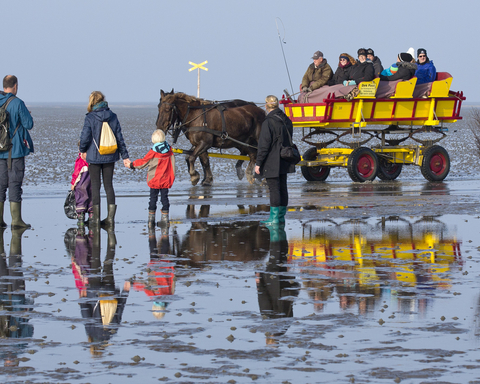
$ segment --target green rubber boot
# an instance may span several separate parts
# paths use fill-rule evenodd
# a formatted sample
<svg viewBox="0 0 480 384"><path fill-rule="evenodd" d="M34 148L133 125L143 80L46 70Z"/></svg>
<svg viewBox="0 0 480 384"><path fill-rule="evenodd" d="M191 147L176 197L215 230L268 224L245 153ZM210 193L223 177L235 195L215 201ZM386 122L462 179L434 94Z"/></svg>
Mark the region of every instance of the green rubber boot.
<svg viewBox="0 0 480 384"><path fill-rule="evenodd" d="M148 228L155 228L156 222L155 224L155 220L156 212L154 211L149 211L148 214Z"/></svg>
<svg viewBox="0 0 480 384"><path fill-rule="evenodd" d="M278 225L279 223L279 207L270 207L270 215L269 219L265 221L261 221L262 224L267 225Z"/></svg>
<svg viewBox="0 0 480 384"><path fill-rule="evenodd" d="M22 220L21 211L21 202L10 202L10 209L12 218L12 222L11 225L12 229L31 228L31 225L26 223Z"/></svg>
<svg viewBox="0 0 480 384"><path fill-rule="evenodd" d="M279 209L279 222L281 223L285 223L285 215L287 211L287 207L285 206L280 206Z"/></svg>
<svg viewBox="0 0 480 384"><path fill-rule="evenodd" d="M280 225L280 226L275 225L273 226L268 226L268 229L270 233L270 243L272 243L286 240L286 233L284 229L284 226Z"/></svg>

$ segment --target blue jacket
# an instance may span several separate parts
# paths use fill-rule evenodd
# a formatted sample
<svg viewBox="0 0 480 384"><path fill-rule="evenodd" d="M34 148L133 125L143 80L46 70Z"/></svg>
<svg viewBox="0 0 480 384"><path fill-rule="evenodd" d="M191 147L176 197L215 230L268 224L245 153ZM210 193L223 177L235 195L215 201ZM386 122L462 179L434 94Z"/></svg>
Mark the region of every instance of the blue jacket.
<svg viewBox="0 0 480 384"><path fill-rule="evenodd" d="M415 75L417 78L417 85L435 81L436 77L436 69L433 63L433 61L430 61L426 62L422 65L417 62L417 69L415 73Z"/></svg>
<svg viewBox="0 0 480 384"><path fill-rule="evenodd" d="M81 133L79 149L81 153L87 152L87 156L86 161L90 164L97 164L112 163L119 160L121 155L123 159L129 158L127 150L121 130L121 127L116 114L112 112L109 108L101 108L99 109L88 113L85 118L84 126ZM93 140L94 139L97 145L99 145L102 125L104 121L107 121L115 136L118 148L115 153L101 156Z"/></svg>
<svg viewBox="0 0 480 384"><path fill-rule="evenodd" d="M30 113L22 100L16 97L10 103L7 108L10 120L10 125L9 127L11 136L13 135L18 124L20 124L16 134L15 135L12 140L12 158L20 158L28 155L34 151L33 141L28 131L33 128L34 123ZM10 96L15 96L11 93L0 92L0 106L4 104ZM9 157L9 151L4 152L0 152L0 159L5 159Z"/></svg>

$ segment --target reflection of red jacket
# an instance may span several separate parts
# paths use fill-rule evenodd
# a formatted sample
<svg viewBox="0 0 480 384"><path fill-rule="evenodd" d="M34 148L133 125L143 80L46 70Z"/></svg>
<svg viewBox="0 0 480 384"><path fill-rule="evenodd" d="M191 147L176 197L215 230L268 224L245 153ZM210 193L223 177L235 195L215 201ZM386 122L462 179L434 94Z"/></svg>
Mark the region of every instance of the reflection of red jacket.
<svg viewBox="0 0 480 384"><path fill-rule="evenodd" d="M153 189L163 189L172 187L175 177L173 154L171 148L170 151L164 154L151 150L146 154L144 158L133 161L133 167L137 169L142 169L148 165L147 182L148 186Z"/></svg>
<svg viewBox="0 0 480 384"><path fill-rule="evenodd" d="M147 282L135 281L133 284L134 289L138 291L144 291L149 296L153 297L157 296L172 295L174 292L174 267L172 263L164 260L156 260L158 261L153 261L148 264L148 268L150 269ZM154 278L155 284L149 284L150 278Z"/></svg>

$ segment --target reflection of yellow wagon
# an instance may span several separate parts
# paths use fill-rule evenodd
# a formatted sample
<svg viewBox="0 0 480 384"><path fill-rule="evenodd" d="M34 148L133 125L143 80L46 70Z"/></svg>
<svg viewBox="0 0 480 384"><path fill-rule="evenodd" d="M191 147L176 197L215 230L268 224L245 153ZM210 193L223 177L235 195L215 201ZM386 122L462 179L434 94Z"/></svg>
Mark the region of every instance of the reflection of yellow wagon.
<svg viewBox="0 0 480 384"><path fill-rule="evenodd" d="M352 180L361 182L373 180L377 176L383 180L394 180L400 175L403 165L420 165L423 176L429 181L441 181L447 176L450 168L450 160L447 151L442 147L435 144L446 136L446 124L453 123L462 118L460 112L462 102L465 98L462 92L450 92L452 76L445 72L439 72L435 82L416 86L416 78L406 81L398 82L392 93L383 98L375 97L381 87L388 86L377 79L371 82L361 83L358 88L359 94L345 99L337 99L334 94L330 94L319 103L304 103L292 102L290 98L282 102L286 113L292 121L294 127L303 127L303 141L314 146L304 153L301 165L302 173L307 181L325 181L332 167L346 167ZM434 133L441 136L434 139L424 140L419 139L419 134ZM376 137L381 144L369 148L363 145ZM311 141L317 135L330 135L329 140L320 141ZM326 148L333 143L341 144L349 148ZM399 145L410 138L419 144ZM354 141L346 142L347 135L351 135ZM421 97L418 91L422 87Z"/></svg>

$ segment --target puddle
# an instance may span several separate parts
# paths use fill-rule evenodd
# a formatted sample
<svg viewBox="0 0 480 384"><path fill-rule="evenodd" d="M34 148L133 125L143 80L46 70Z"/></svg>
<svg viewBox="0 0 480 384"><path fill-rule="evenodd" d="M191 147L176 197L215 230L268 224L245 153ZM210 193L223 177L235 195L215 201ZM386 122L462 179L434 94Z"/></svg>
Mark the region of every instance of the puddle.
<svg viewBox="0 0 480 384"><path fill-rule="evenodd" d="M478 379L479 316L480 312L478 217L468 215L367 217L358 219L324 216L328 209L297 207L313 213L300 221L291 210L284 229L267 229L258 223L267 216L268 206L200 205L172 206L170 227L150 230L138 218L145 201L132 197L129 213L120 214L115 231L80 231L53 220L30 231L2 231L3 256L0 263L0 376L3 382L136 382L142 381L223 383L278 382L358 382L382 383L389 382L423 383L429 381L473 382ZM48 217L53 205L49 200L39 206L39 213Z"/></svg>

